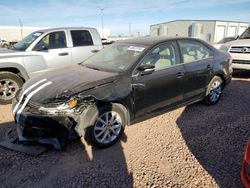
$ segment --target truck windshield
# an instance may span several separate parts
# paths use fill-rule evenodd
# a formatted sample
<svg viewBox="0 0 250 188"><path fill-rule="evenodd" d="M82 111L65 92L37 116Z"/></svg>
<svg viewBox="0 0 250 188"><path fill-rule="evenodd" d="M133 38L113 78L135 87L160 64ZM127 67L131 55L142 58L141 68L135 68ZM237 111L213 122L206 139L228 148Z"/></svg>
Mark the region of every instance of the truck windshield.
<svg viewBox="0 0 250 188"><path fill-rule="evenodd" d="M15 43L14 48L21 51L25 51L30 45L35 40L42 34L44 33L41 32L34 32L30 34L16 44Z"/></svg>
<svg viewBox="0 0 250 188"><path fill-rule="evenodd" d="M87 59L82 65L83 65L89 68L111 72L123 72L129 69L139 58L143 53L147 47L136 44L135 44L113 43L115 44L106 47L100 51L96 54Z"/></svg>
<svg viewBox="0 0 250 188"><path fill-rule="evenodd" d="M238 38L243 39L250 39L250 26L249 28L245 30L241 36Z"/></svg>

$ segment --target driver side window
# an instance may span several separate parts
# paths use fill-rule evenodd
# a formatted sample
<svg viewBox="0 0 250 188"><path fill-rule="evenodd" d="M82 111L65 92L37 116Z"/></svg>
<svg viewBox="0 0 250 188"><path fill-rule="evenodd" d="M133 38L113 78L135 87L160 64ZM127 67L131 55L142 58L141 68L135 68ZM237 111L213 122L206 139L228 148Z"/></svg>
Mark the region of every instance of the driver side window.
<svg viewBox="0 0 250 188"><path fill-rule="evenodd" d="M196 41L180 40L179 42L184 63L187 63L204 59L208 58L212 56L212 52L204 45L201 43Z"/></svg>
<svg viewBox="0 0 250 188"><path fill-rule="evenodd" d="M156 47L147 54L144 58L141 64L141 65L148 64L153 65L155 66L155 70L159 70L167 68L175 65L180 63L179 55L177 53L177 47L175 42L167 42L169 43L162 44Z"/></svg>
<svg viewBox="0 0 250 188"><path fill-rule="evenodd" d="M34 50L52 49L66 48L67 46L66 41L66 37L64 32L62 31L58 31L60 32L55 32L47 34L46 36L42 38L34 48Z"/></svg>

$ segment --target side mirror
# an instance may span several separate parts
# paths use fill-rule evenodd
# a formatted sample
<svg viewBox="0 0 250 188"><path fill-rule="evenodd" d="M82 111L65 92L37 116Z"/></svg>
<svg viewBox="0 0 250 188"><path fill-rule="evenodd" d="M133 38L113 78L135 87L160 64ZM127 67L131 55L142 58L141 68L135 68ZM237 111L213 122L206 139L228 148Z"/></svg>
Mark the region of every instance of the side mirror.
<svg viewBox="0 0 250 188"><path fill-rule="evenodd" d="M145 65L141 65L138 67L138 71L139 71L141 75L145 75L152 74L155 70L155 66L150 64L143 64Z"/></svg>
<svg viewBox="0 0 250 188"><path fill-rule="evenodd" d="M48 51L48 47L43 44L38 44L32 49L35 51Z"/></svg>

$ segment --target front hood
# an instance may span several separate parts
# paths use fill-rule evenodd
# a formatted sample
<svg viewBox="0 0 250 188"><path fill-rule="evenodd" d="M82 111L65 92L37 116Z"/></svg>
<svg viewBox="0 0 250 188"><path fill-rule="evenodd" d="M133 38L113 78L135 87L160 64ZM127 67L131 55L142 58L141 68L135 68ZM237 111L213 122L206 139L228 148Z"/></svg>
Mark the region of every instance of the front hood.
<svg viewBox="0 0 250 188"><path fill-rule="evenodd" d="M23 51L20 51L12 49L0 48L0 59L3 59L17 57L21 57L25 54L24 53Z"/></svg>
<svg viewBox="0 0 250 188"><path fill-rule="evenodd" d="M226 46L241 46L246 47L250 46L250 39L236 39L238 40L231 41L222 45Z"/></svg>
<svg viewBox="0 0 250 188"><path fill-rule="evenodd" d="M31 101L42 104L53 102L61 98L68 97L75 94L97 87L114 81L119 77L119 73L113 73L95 70L79 65L75 65L73 66L65 67L61 69L53 70L55 71L50 71L46 73L32 79L27 82L26 83L23 88L23 92L37 83L42 80L46 80L39 84L28 92L27 95L36 89L40 86L47 83L51 82L51 83L35 93L32 97Z"/></svg>

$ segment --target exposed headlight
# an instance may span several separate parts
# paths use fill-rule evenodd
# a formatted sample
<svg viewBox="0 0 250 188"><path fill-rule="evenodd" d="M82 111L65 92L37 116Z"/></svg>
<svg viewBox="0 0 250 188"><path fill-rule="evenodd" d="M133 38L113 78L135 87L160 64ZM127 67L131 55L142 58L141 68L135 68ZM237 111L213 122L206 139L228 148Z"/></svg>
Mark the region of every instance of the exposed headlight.
<svg viewBox="0 0 250 188"><path fill-rule="evenodd" d="M69 101L58 106L57 109L60 110L72 109L76 107L77 105L77 99L73 98L74 99L70 99Z"/></svg>
<svg viewBox="0 0 250 188"><path fill-rule="evenodd" d="M220 50L224 52L228 52L228 51L230 47L231 46L223 45L222 45L219 50Z"/></svg>
<svg viewBox="0 0 250 188"><path fill-rule="evenodd" d="M68 101L57 106L51 107L40 107L39 110L46 112L50 114L63 113L71 113L75 110L73 109L77 106L77 102L78 103L76 98L73 98Z"/></svg>

